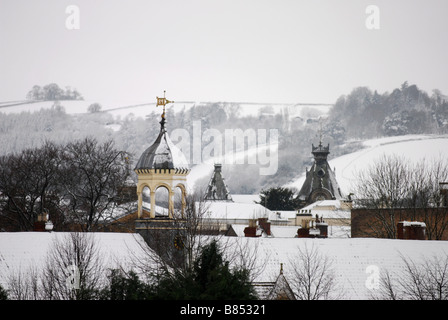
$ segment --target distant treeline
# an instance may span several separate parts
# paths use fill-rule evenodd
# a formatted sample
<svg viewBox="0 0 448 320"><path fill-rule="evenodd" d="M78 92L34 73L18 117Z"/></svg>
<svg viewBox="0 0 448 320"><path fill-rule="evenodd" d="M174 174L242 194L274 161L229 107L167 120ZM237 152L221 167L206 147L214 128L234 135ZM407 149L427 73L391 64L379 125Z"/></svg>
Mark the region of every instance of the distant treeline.
<svg viewBox="0 0 448 320"><path fill-rule="evenodd" d="M46 101L67 100L83 100L82 96L77 90L67 86L65 90L61 88L55 83L51 83L42 87L38 85L34 85L32 89L27 93L26 98L28 100L42 100Z"/></svg>
<svg viewBox="0 0 448 320"><path fill-rule="evenodd" d="M381 136L393 136L411 134L442 134L448 132L448 97L444 96L439 90L435 89L431 95L419 89L415 84L410 85L405 81L400 88L396 88L390 93L386 92L381 94L366 87L355 88L350 94L341 96L336 102L330 113L329 121L339 123L345 130L346 138L369 138Z"/></svg>

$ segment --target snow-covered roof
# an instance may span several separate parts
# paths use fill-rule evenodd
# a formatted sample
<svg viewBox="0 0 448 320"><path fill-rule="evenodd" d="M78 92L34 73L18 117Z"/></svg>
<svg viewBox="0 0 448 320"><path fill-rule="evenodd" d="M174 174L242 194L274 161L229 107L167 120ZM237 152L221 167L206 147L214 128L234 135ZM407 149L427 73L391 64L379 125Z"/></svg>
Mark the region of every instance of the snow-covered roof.
<svg viewBox="0 0 448 320"><path fill-rule="evenodd" d="M207 211L203 218L214 219L226 219L231 220L238 219L245 220L252 219L256 219L264 217L268 218L276 214L270 210L259 204L253 203L240 203L224 201L205 201L205 206L207 209Z"/></svg>
<svg viewBox="0 0 448 320"><path fill-rule="evenodd" d="M247 226L248 225L240 224L232 224L230 227L235 233L237 237L245 237L244 230Z"/></svg>
<svg viewBox="0 0 448 320"><path fill-rule="evenodd" d="M280 238L293 238L297 235L297 231L299 227L300 226L279 226L271 225L270 230L271 230L271 234L273 237Z"/></svg>
<svg viewBox="0 0 448 320"><path fill-rule="evenodd" d="M297 237L297 232L300 226L295 226L273 225L271 223L270 229L271 233L270 237L281 238L293 238ZM330 225L328 228L328 238L349 238L351 235L351 230L350 226L334 226ZM234 231L237 237L245 237L244 230L249 224L232 224L230 228ZM260 236L268 236L264 231Z"/></svg>
<svg viewBox="0 0 448 320"><path fill-rule="evenodd" d="M325 219L350 219L351 215L351 211L342 207L341 204L341 200L321 200L323 201L318 201L300 209L298 213L311 213L312 217L315 218L317 214L319 217L323 217Z"/></svg>
<svg viewBox="0 0 448 320"><path fill-rule="evenodd" d="M448 251L448 241L412 240L380 239L368 238L324 239L262 237L256 238L228 237L217 237L218 241L224 244L225 253L233 257L232 263L238 264L238 252L245 251L241 259L254 258L254 263L251 269L254 282L261 283L273 282L278 276L281 264L283 264L283 273L289 283L293 284L293 262L298 260L297 255L299 250L314 249L321 255L328 258L335 276L337 293L342 293L341 299L367 299L376 294L375 289L369 289L366 285L369 276L368 267L375 266L381 276L388 272L392 274L398 273L405 268L402 256L412 260L416 263L427 260L436 256L445 256ZM0 284L6 288L8 276L16 272L25 271L32 266L37 267L43 266L48 251L51 247L52 242L67 235L67 233L49 232L19 232L15 233L0 233ZM145 244L143 239L139 235L123 233L89 233L94 239L100 251L104 256L104 263L110 268L116 266L131 267L135 256L140 257L147 254L143 248Z"/></svg>
<svg viewBox="0 0 448 320"><path fill-rule="evenodd" d="M295 219L295 218L297 214L297 210L275 210L276 215L269 220L273 221L277 221L281 220L285 221L289 219Z"/></svg>
<svg viewBox="0 0 448 320"><path fill-rule="evenodd" d="M298 235L297 234L298 226L273 226L271 225L270 229L271 233L270 237L287 238L293 238ZM244 230L249 225L239 224L232 224L231 227L238 237L245 237ZM265 232L261 232L260 235L264 237L268 236ZM264 231L261 228L260 231Z"/></svg>
<svg viewBox="0 0 448 320"><path fill-rule="evenodd" d="M426 227L426 224L424 222L412 221L400 221L403 225L403 226L407 227L405 226L413 226Z"/></svg>
<svg viewBox="0 0 448 320"><path fill-rule="evenodd" d="M42 268L53 244L58 241L63 241L70 234L63 232L0 232L0 284L6 289L8 280L11 276L21 272L27 272L32 268ZM132 262L136 258L144 258L149 250L143 239L139 234L123 233L113 233L100 232L96 233L86 233L85 235L91 238L99 252L102 261L107 269L121 267L125 269L133 266Z"/></svg>
<svg viewBox="0 0 448 320"><path fill-rule="evenodd" d="M256 253L257 258L253 268L256 276L253 282L271 282L275 280L279 273L281 263L283 263L284 274L289 283L293 283L293 262L298 260L297 256L299 249L303 250L315 248L318 253L328 258L334 271L335 279L337 283L337 289L335 293L342 293L342 299L369 299L378 294L377 290L367 288L366 282L371 275L368 271L368 266L374 266L378 268L380 277L385 275L386 271L392 274L398 273L403 270L405 266L402 256L412 260L417 263L436 256L445 256L448 251L448 241L412 240L382 239L370 238L322 239L261 237L257 238L224 237L219 240L224 241L228 250L232 250L232 244L237 248L244 248L247 257L252 253Z"/></svg>
<svg viewBox="0 0 448 320"><path fill-rule="evenodd" d="M308 205L308 206L303 207L302 209L313 209L317 207L333 207L336 209L340 209L341 207L341 201L339 200L320 200Z"/></svg>
<svg viewBox="0 0 448 320"><path fill-rule="evenodd" d="M258 194L232 194L232 198L234 202L241 203L252 203L259 202L260 200L260 195Z"/></svg>

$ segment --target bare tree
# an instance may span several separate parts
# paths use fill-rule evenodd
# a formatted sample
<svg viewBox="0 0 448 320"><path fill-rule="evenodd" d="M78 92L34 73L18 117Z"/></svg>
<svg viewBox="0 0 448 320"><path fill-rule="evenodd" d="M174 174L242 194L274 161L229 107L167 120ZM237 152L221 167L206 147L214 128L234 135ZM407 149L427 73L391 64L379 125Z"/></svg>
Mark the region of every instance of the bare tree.
<svg viewBox="0 0 448 320"><path fill-rule="evenodd" d="M185 247L187 258L187 268L191 268L196 257L207 238L205 235L209 234L217 235L219 230L219 226L205 219L209 208L209 203L203 200L202 193L194 193L188 194L185 200L185 209L186 235Z"/></svg>
<svg viewBox="0 0 448 320"><path fill-rule="evenodd" d="M396 219L402 220L398 217L401 211L395 209L403 207L403 202L407 192L406 191L409 178L407 164L403 159L393 156L383 156L380 160L366 170L358 173L356 189L357 205L369 208L374 210L374 220L370 226L374 234L379 237L396 238ZM382 210L385 208L389 210Z"/></svg>
<svg viewBox="0 0 448 320"><path fill-rule="evenodd" d="M380 289L378 293L374 298L378 299L399 300L448 300L448 254L441 256L434 255L430 258L423 259L418 263L404 256L400 256L403 262L403 270L399 272L391 273L387 270L381 279Z"/></svg>
<svg viewBox="0 0 448 320"><path fill-rule="evenodd" d="M311 300L332 299L338 297L331 295L336 293L336 280L331 261L328 256L323 255L314 244L310 248L307 243L303 248L298 246L298 253L295 255L290 257L291 275L289 279L291 288L298 300Z"/></svg>
<svg viewBox="0 0 448 320"><path fill-rule="evenodd" d="M150 219L139 221L146 226L139 232L145 240L148 246L144 245L142 248L146 254L143 256L133 258L137 270L139 274L146 278L148 282L157 283L162 275L166 277L173 276L177 274L186 274L191 271L193 264L203 245L208 242L209 235L203 235L204 229L204 216L207 212L208 206L202 199L203 197L198 193L187 194L183 202L183 210L181 210L182 206L182 197L175 198L174 210L173 217L169 217ZM208 226L205 231L210 232Z"/></svg>
<svg viewBox="0 0 448 320"><path fill-rule="evenodd" d="M54 300L85 300L94 298L101 287L105 269L102 271L102 257L91 233L80 233L74 232L65 234L63 239L57 239L48 254L47 261L42 273L42 295L44 299Z"/></svg>
<svg viewBox="0 0 448 320"><path fill-rule="evenodd" d="M380 282L379 286L378 291L376 291L372 292L371 297L373 299L378 300L399 300L396 284L393 279L394 278L387 269L380 278Z"/></svg>
<svg viewBox="0 0 448 320"><path fill-rule="evenodd" d="M409 197L411 201L408 206L413 209L416 213L412 216L426 223L426 232L428 239L441 240L445 231L448 226L448 209L443 202L443 196L440 189L440 183L448 181L448 160L442 157L429 160L424 159L415 165L415 168L411 174L412 178L410 185Z"/></svg>
<svg viewBox="0 0 448 320"><path fill-rule="evenodd" d="M226 259L236 268L248 270L250 279L253 283L265 270L269 256L262 254L260 247L260 243L259 239L238 237L223 237L220 242L220 244L226 254Z"/></svg>
<svg viewBox="0 0 448 320"><path fill-rule="evenodd" d="M417 163L413 164L406 158L394 155L384 156L365 170L360 172L357 177L356 189L356 206L368 208L373 217L368 222L369 234L378 237L397 238L397 222L404 220L417 220L425 223L428 239L441 239L448 225L447 208L442 205L439 183L448 181L448 160L441 158L430 161L424 159Z"/></svg>
<svg viewBox="0 0 448 320"><path fill-rule="evenodd" d="M8 284L9 298L17 300L84 300L93 299L97 297L104 284L104 274L102 257L91 233L64 233L62 237L56 238L47 254L45 262L41 270L38 266L33 266L26 270L17 270L8 276Z"/></svg>
<svg viewBox="0 0 448 320"><path fill-rule="evenodd" d="M0 194L3 196L0 198L1 222L3 226L11 231L32 231L38 215L43 214L49 214L55 225L61 225L63 222L63 217L61 209L59 205L58 187L59 169L61 163L60 158L60 147L52 143L46 142L43 147L25 150L18 154L2 157L0 160Z"/></svg>
<svg viewBox="0 0 448 320"><path fill-rule="evenodd" d="M9 298L13 300L38 300L42 298L41 285L41 277L35 265L26 270L14 270L8 277L8 290Z"/></svg>
<svg viewBox="0 0 448 320"><path fill-rule="evenodd" d="M91 231L97 229L101 222L111 221L114 217L110 215L118 204L120 195L119 191L124 185L130 173L129 167L127 163L128 156L125 152L115 149L112 141L108 141L102 144L98 143L95 139L88 138L81 141L71 143L65 148L64 157L64 171L61 179L63 186L64 198L66 201L66 208L73 222L78 224L83 231Z"/></svg>

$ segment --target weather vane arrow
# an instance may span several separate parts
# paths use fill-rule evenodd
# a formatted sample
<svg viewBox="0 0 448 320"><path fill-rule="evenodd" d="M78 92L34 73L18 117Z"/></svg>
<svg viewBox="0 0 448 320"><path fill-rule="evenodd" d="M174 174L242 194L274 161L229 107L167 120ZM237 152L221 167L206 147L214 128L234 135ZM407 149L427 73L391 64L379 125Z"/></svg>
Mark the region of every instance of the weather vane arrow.
<svg viewBox="0 0 448 320"><path fill-rule="evenodd" d="M162 119L165 119L165 105L169 103L173 103L175 101L169 101L165 96L166 91L164 89L164 96L163 98L155 97L157 98L157 102L156 107L162 105L163 107Z"/></svg>
<svg viewBox="0 0 448 320"><path fill-rule="evenodd" d="M162 98L156 97L157 99L157 104L156 106L162 105L164 106L169 103L173 103L175 101L169 101L169 100L165 98L165 92L167 91L164 91L164 97Z"/></svg>

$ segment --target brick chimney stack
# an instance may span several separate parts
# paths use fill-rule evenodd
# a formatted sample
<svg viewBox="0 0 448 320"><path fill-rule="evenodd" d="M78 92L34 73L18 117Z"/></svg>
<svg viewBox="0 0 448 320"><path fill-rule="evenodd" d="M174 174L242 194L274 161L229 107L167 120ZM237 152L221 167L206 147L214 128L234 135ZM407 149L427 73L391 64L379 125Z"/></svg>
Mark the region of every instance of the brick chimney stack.
<svg viewBox="0 0 448 320"><path fill-rule="evenodd" d="M257 221L253 219L252 219L250 220L249 221L249 226L244 229L245 238L246 237L257 237L261 236L261 233L259 232L258 231Z"/></svg>
<svg viewBox="0 0 448 320"><path fill-rule="evenodd" d="M47 214L43 213L37 215L37 221L34 222L34 224L33 231L38 232L44 232L45 230L45 224L47 220L46 215Z"/></svg>
<svg viewBox="0 0 448 320"><path fill-rule="evenodd" d="M271 223L267 221L269 220L266 218L260 218L258 219L259 225L266 233L269 237L271 234L271 227L270 229Z"/></svg>
<svg viewBox="0 0 448 320"><path fill-rule="evenodd" d="M399 239L410 240L426 240L426 227L425 223L413 221L413 222L406 221L402 221L397 224L397 238Z"/></svg>

